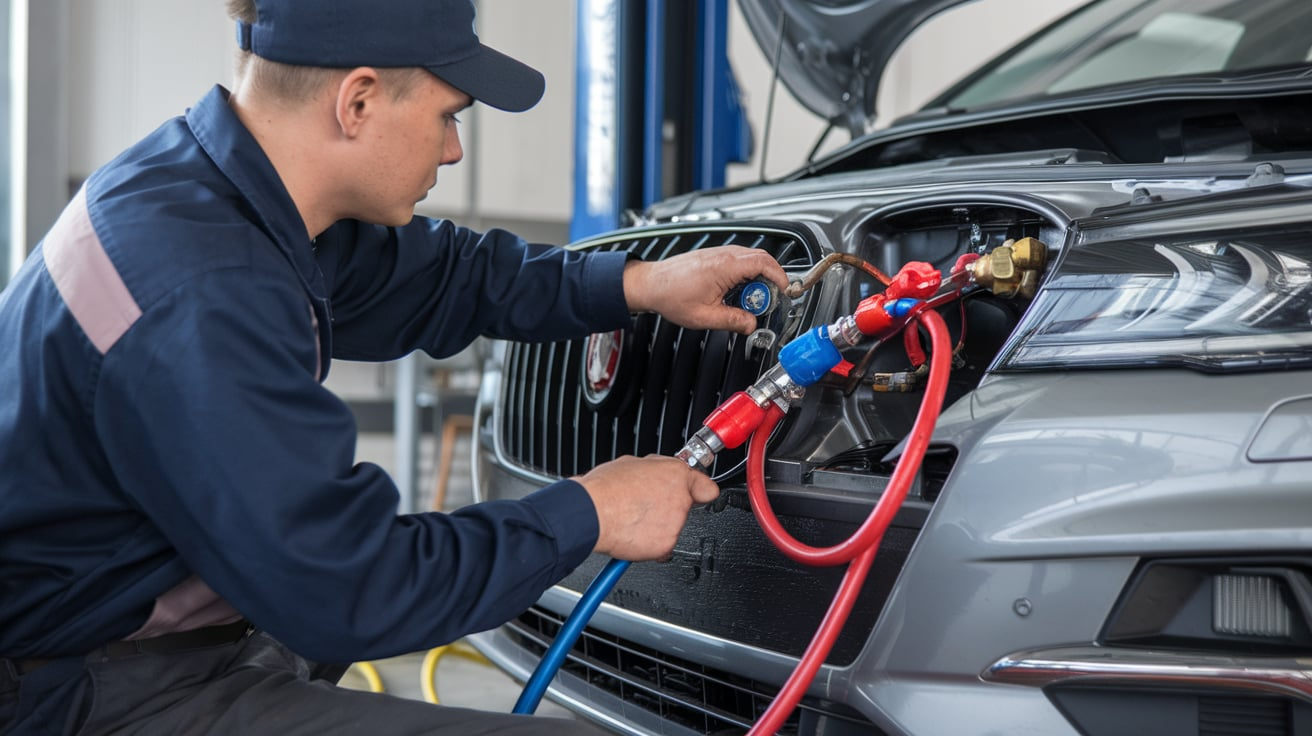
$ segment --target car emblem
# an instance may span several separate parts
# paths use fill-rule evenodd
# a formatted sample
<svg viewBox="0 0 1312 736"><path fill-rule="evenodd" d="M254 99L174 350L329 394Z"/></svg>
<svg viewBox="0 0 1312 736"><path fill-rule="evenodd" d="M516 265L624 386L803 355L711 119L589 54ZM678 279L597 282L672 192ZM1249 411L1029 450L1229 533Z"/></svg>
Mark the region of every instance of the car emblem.
<svg viewBox="0 0 1312 736"><path fill-rule="evenodd" d="M621 329L610 332L596 333L589 336L585 342L582 382L584 395L588 403L595 409L605 402L615 385L620 365L625 335Z"/></svg>

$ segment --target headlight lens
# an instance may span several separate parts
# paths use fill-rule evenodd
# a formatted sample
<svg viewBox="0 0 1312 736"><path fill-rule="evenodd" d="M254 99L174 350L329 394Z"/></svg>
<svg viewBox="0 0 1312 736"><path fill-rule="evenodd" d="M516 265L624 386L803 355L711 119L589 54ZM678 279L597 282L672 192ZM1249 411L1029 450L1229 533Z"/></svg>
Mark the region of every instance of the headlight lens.
<svg viewBox="0 0 1312 736"><path fill-rule="evenodd" d="M1254 369L1312 363L1312 230L1246 231L1241 234L1098 242L1073 248L1044 285L1018 329L1019 340L1001 356L997 369L1182 365L1214 370Z"/></svg>

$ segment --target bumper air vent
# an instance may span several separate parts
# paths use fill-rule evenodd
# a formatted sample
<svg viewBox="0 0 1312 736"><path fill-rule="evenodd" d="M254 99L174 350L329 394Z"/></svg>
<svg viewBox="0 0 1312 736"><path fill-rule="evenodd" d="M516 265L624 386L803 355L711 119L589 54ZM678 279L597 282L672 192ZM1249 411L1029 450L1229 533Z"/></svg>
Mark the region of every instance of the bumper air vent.
<svg viewBox="0 0 1312 736"><path fill-rule="evenodd" d="M1060 687L1051 689L1048 695L1079 731L1088 736L1122 736L1126 734L1152 734L1156 736L1305 736L1312 732L1312 706L1291 697L1246 694L1191 688L1157 689L1147 687L1123 688L1114 686L1102 687Z"/></svg>
<svg viewBox="0 0 1312 736"><path fill-rule="evenodd" d="M1101 642L1109 646L1134 646L1236 653L1258 653L1307 656L1312 650L1312 562L1305 558L1236 558L1229 559L1155 560L1144 563L1129 584L1105 628Z"/></svg>

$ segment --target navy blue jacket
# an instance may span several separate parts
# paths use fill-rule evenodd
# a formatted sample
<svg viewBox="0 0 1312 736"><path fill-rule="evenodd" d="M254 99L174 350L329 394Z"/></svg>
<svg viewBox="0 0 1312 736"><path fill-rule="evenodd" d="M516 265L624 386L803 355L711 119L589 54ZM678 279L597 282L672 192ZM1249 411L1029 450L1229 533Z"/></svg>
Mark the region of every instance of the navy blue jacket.
<svg viewBox="0 0 1312 736"><path fill-rule="evenodd" d="M503 231L479 233L422 217L399 229L342 221L312 242L274 168L216 88L183 117L172 120L93 175L0 297L0 657L73 656L133 633L149 618L156 598L196 574L235 609L309 659L343 662L421 650L501 623L520 612L588 555L598 536L595 509L579 484L562 480L522 500L483 503L449 514L397 515L399 491L380 467L354 463L356 431L349 407L321 385L330 357L386 361L420 348L437 357L456 353L478 335L551 341L626 326L629 320L622 289L623 254L584 255L553 247L531 245Z"/></svg>

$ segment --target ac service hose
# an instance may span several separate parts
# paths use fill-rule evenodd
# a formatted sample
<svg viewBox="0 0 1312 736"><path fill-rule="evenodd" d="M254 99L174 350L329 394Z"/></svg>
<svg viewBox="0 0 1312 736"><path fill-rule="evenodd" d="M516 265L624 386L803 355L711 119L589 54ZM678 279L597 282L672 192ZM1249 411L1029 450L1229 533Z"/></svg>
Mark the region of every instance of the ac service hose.
<svg viewBox="0 0 1312 736"><path fill-rule="evenodd" d="M935 311L924 311L915 318L929 330L932 348L929 377L924 397L904 452L898 460L892 479L865 523L848 540L827 548L815 548L797 541L782 527L769 504L764 483L764 451L769 435L785 413L775 406L768 412L765 422L753 435L748 449L747 482L753 512L766 535L780 551L795 561L814 566L831 566L851 561L829 609L798 664L769 707L749 732L749 736L775 733L794 709L832 648L856 601L887 527L900 507L919 469L937 421L946 392L952 352L946 326L941 316Z"/></svg>
<svg viewBox="0 0 1312 736"><path fill-rule="evenodd" d="M873 562L880 541L918 473L944 400L952 358L952 347L944 319L932 308L944 302L946 293L926 302L943 284L942 275L928 263L914 262L906 264L883 292L863 300L852 314L798 336L780 350L779 362L750 387L733 395L712 413L676 456L693 466L708 470L719 451L740 446L748 440L747 486L753 512L765 534L780 551L794 561L813 566L833 566L850 563L825 616L794 671L748 735L774 734L792 712L831 650L852 609ZM865 522L850 538L829 548L815 548L797 541L783 528L769 505L764 482L765 445L792 402L800 400L806 388L833 370L843 375L852 368L838 351L873 336L886 339L915 321L929 332L932 350L924 399L889 484ZM512 712L533 713L588 621L631 563L613 558L589 585L527 682ZM966 263L959 261L949 281L959 296Z"/></svg>

